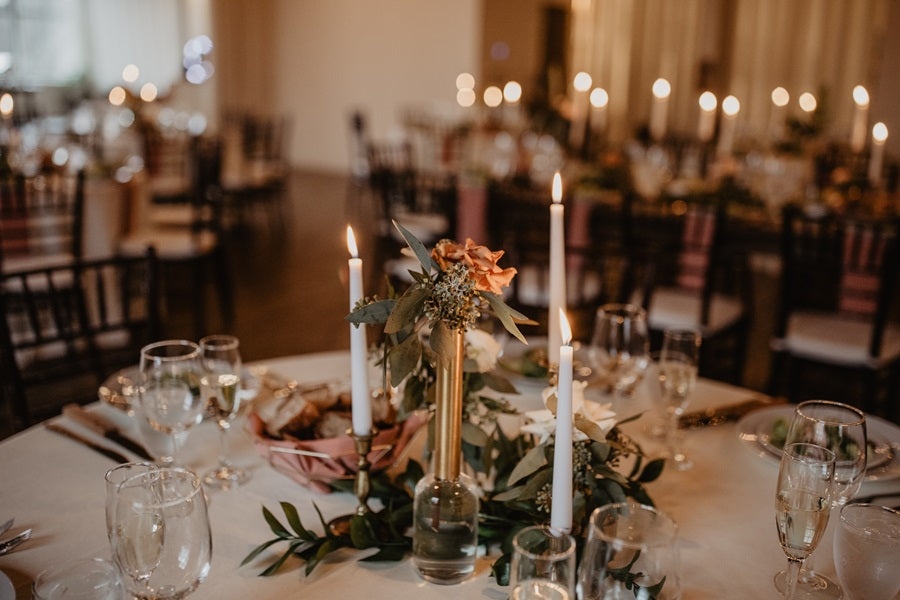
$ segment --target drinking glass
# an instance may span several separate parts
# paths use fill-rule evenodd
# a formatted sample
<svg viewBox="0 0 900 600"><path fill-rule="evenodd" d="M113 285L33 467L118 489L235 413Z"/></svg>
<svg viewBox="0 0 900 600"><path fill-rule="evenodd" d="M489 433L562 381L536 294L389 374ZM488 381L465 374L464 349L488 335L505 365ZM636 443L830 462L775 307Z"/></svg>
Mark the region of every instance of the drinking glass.
<svg viewBox="0 0 900 600"><path fill-rule="evenodd" d="M226 489L240 484L246 481L248 476L245 471L231 464L228 458L228 435L232 422L240 408L240 386L241 360L238 337L230 335L211 335L200 340L201 358L203 373L201 380L201 388L206 399L206 403L214 417L220 432L220 449L217 466L203 476L204 483L211 486Z"/></svg>
<svg viewBox="0 0 900 600"><path fill-rule="evenodd" d="M511 600L569 600L575 598L575 553L576 547L574 539L569 534L557 534L544 526L530 526L519 531L514 538L510 578Z"/></svg>
<svg viewBox="0 0 900 600"><path fill-rule="evenodd" d="M689 397L695 386L697 377L701 336L699 330L689 329L665 329L658 367L658 375L662 393L662 400L668 416L668 426L666 430L666 444L669 457L677 470L685 470L691 468L693 464L680 447L679 420L688 403Z"/></svg>
<svg viewBox="0 0 900 600"><path fill-rule="evenodd" d="M209 573L212 550L211 535L206 502L199 477L189 470L172 467L161 467L157 470L135 475L118 485L113 518L114 530L111 542L113 557L119 568L129 593L140 600L184 598L196 589Z"/></svg>
<svg viewBox="0 0 900 600"><path fill-rule="evenodd" d="M597 309L590 353L598 378L596 382L609 391L617 403L629 399L647 367L649 360L649 340L646 313L640 306L625 304L604 304Z"/></svg>
<svg viewBox="0 0 900 600"><path fill-rule="evenodd" d="M785 444L800 442L815 444L827 448L835 454L835 470L832 494L832 506L837 509L848 502L858 492L865 474L867 459L866 453L867 443L866 422L864 412L853 406L826 400L809 400L798 404L795 409L785 439ZM816 599L841 599L842 593L839 584L815 571L810 564L815 561L812 553L804 562L797 587L806 597ZM785 588L785 572L779 572L776 576L776 586L780 591Z"/></svg>
<svg viewBox="0 0 900 600"><path fill-rule="evenodd" d="M176 463L176 456L188 430L202 420L204 407L200 387L200 376L202 367L200 363L200 348L196 343L185 340L165 340L148 345L141 349L139 392L142 412L152 428L171 437L171 460L167 458L160 462Z"/></svg>
<svg viewBox="0 0 900 600"><path fill-rule="evenodd" d="M108 469L105 475L106 496L105 513L108 538L111 542L114 530L114 509L115 511L118 488L123 482L132 477L157 470L157 465L147 462L127 462Z"/></svg>
<svg viewBox="0 0 900 600"><path fill-rule="evenodd" d="M836 530L833 549L835 567L844 592L852 600L892 600L900 591L900 569L897 564L900 559L900 512L890 508L869 504L845 504L841 509Z"/></svg>
<svg viewBox="0 0 900 600"><path fill-rule="evenodd" d="M38 574L32 585L32 600L122 600L124 596L124 586L115 564L103 558L79 558L49 567Z"/></svg>
<svg viewBox="0 0 900 600"><path fill-rule="evenodd" d="M832 499L832 486L834 478L835 454L826 448L811 443L792 443L784 446L777 481L775 499L775 517L780 544L788 559L788 567L785 581L784 600L791 600L795 595L802 562L817 546L827 526Z"/></svg>
<svg viewBox="0 0 900 600"><path fill-rule="evenodd" d="M594 510L590 517L588 535L578 573L578 595L581 600L617 600L623 598L654 598L658 600L675 600L681 597L680 560L677 544L677 525L670 517L653 507L629 501L605 505Z"/></svg>

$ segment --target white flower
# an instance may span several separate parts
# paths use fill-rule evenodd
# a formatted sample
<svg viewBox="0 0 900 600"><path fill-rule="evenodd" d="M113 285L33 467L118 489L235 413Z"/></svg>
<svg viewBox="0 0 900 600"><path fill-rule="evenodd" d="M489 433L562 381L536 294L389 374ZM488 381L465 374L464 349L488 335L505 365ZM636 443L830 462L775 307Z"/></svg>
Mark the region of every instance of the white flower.
<svg viewBox="0 0 900 600"><path fill-rule="evenodd" d="M585 420L601 431L604 436L616 425L615 413L610 408L611 404L602 404L584 399L584 389L588 383L581 381L574 381L572 387L572 406L575 425L573 432L573 442L587 441L590 437L578 427L579 420ZM521 428L522 432L529 433L540 436L539 443L544 443L556 430L556 421L555 414L547 408L539 410L526 412L525 417L532 421ZM543 389L542 396L545 406L551 398L556 398L556 388L551 386Z"/></svg>
<svg viewBox="0 0 900 600"><path fill-rule="evenodd" d="M476 363L478 372L485 373L492 371L496 366L501 346L490 333L480 329L474 328L466 330L465 335L466 357Z"/></svg>

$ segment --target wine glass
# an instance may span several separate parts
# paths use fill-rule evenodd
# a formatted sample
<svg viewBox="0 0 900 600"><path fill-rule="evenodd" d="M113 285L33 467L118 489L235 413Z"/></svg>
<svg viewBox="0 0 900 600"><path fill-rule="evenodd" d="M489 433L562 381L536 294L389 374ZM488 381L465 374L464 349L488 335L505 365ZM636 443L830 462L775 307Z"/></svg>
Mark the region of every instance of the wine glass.
<svg viewBox="0 0 900 600"><path fill-rule="evenodd" d="M120 464L107 470L105 475L106 497L105 512L108 538L111 542L114 529L114 512L116 505L118 487L125 481L135 476L155 471L158 467L155 464L147 462L129 462Z"/></svg>
<svg viewBox="0 0 900 600"><path fill-rule="evenodd" d="M139 393L143 415L154 430L172 437L171 460L167 457L160 462L171 464L175 463L176 455L187 431L202 420L204 406L200 389L200 348L196 343L185 340L165 340L145 346L141 349Z"/></svg>
<svg viewBox="0 0 900 600"><path fill-rule="evenodd" d="M647 367L649 360L649 341L646 311L639 306L627 304L604 304L597 309L590 353L591 359L598 374L597 382L612 394L617 403L629 399ZM620 406L614 406L614 410L624 408Z"/></svg>
<svg viewBox="0 0 900 600"><path fill-rule="evenodd" d="M835 465L835 454L824 447L808 443L790 443L783 448L775 495L775 517L780 544L788 559L788 567L785 577L784 599L791 600L795 596L802 562L817 546L826 528L831 507Z"/></svg>
<svg viewBox="0 0 900 600"><path fill-rule="evenodd" d="M578 572L577 593L581 600L617 600L625 598L640 599L674 600L681 597L680 564L677 538L678 526L669 516L655 508L631 500L622 503L608 504L594 510L590 517L587 538Z"/></svg>
<svg viewBox="0 0 900 600"><path fill-rule="evenodd" d="M193 592L209 573L212 553L211 534L206 502L199 477L189 470L172 467L161 467L157 470L146 472L127 479L117 487L113 518L114 526L111 542L113 557L121 572L129 593L140 600L182 598Z"/></svg>
<svg viewBox="0 0 900 600"><path fill-rule="evenodd" d="M693 464L680 448L679 420L687 405L689 397L695 386L697 377L701 336L699 330L689 329L665 329L658 365L658 374L662 398L669 420L666 432L666 443L668 454L677 470L685 470L691 468Z"/></svg>
<svg viewBox="0 0 900 600"><path fill-rule="evenodd" d="M517 533L513 540L513 555L511 563L510 578L511 600L569 600L575 597L576 546L574 538L567 534L559 534L544 526L537 525L524 528Z"/></svg>
<svg viewBox="0 0 900 600"><path fill-rule="evenodd" d="M245 482L248 476L245 471L231 464L228 458L228 434L232 422L240 408L240 386L241 360L238 337L230 335L211 335L200 340L201 358L203 373L201 377L201 388L206 399L206 403L214 416L220 432L220 450L218 460L218 466L204 475L203 480L208 485L225 489Z"/></svg>
<svg viewBox="0 0 900 600"><path fill-rule="evenodd" d="M897 567L897 561L900 556L900 512L890 508L869 504L852 503L844 505L840 510L833 548L834 561L838 577L849 600L892 600L900 591L900 571Z"/></svg>
<svg viewBox="0 0 900 600"><path fill-rule="evenodd" d="M788 428L784 444L799 442L813 443L831 450L836 456L832 497L833 507L843 506L858 492L865 474L867 459L867 439L865 413L858 408L837 402L822 400L808 400L797 405ZM797 587L809 598L842 598L840 585L809 567L814 558L806 558ZM784 590L783 571L776 575L776 588Z"/></svg>

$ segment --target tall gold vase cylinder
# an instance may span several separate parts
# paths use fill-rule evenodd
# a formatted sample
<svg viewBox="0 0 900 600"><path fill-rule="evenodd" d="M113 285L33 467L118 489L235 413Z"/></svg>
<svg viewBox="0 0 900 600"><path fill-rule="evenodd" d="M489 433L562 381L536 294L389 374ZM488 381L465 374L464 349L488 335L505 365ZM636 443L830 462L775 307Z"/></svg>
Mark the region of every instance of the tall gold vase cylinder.
<svg viewBox="0 0 900 600"><path fill-rule="evenodd" d="M434 442L434 469L416 484L414 503L413 561L421 576L428 581L440 584L458 583L473 573L477 551L477 523L479 500L474 482L461 471L461 444L463 389L464 333L458 330L443 331L449 337L451 352L449 356L438 356L436 363Z"/></svg>

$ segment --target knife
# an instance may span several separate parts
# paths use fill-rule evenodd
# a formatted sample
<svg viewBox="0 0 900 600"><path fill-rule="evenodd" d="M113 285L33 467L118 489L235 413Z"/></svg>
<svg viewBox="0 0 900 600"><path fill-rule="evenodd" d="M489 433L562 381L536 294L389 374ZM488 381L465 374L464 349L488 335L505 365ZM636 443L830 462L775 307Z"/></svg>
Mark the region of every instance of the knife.
<svg viewBox="0 0 900 600"><path fill-rule="evenodd" d="M781 398L775 398L763 395L759 395L747 400L721 406L709 408L684 414L679 419L679 427L684 429L711 426L738 420L749 412L761 407L784 403L787 399Z"/></svg>
<svg viewBox="0 0 900 600"><path fill-rule="evenodd" d="M118 463L130 462L129 459L120 453L105 447L90 440L65 428L53 423L47 423L45 426L50 430L65 436L80 443L85 445L111 459Z"/></svg>
<svg viewBox="0 0 900 600"><path fill-rule="evenodd" d="M112 441L146 460L153 461L153 457L147 452L145 448L130 438L122 434L115 424L101 415L88 411L78 404L68 404L62 408L62 414L83 425L98 434Z"/></svg>

